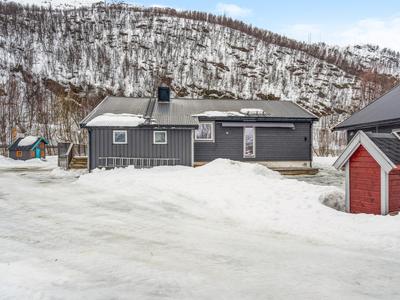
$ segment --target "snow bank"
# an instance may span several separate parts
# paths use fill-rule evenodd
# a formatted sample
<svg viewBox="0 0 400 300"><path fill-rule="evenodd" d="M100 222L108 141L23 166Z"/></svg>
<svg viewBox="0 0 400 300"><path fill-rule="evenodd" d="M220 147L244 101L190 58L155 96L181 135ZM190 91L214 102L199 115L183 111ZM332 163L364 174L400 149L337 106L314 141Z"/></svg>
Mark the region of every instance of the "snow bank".
<svg viewBox="0 0 400 300"><path fill-rule="evenodd" d="M232 111L206 111L204 112L199 114L191 115L194 117L202 116L209 117L223 117L240 116L246 116L243 114L238 112Z"/></svg>
<svg viewBox="0 0 400 300"><path fill-rule="evenodd" d="M87 126L98 126L102 127L111 126L121 126L136 127L141 124L145 122L143 115L127 114L117 114L107 113L102 115L95 118L89 122L88 122Z"/></svg>
<svg viewBox="0 0 400 300"><path fill-rule="evenodd" d="M78 177L84 174L88 173L88 171L83 169L75 169L65 170L61 168L58 167L56 168L50 172L49 176L52 178L71 178Z"/></svg>
<svg viewBox="0 0 400 300"><path fill-rule="evenodd" d="M35 168L44 169L52 169L57 167L57 160L58 160L57 156L47 156L46 159L42 159L44 160L38 158L30 159L25 161L21 160L15 160L11 158L0 156L0 169L11 169L18 168L37 169Z"/></svg>
<svg viewBox="0 0 400 300"><path fill-rule="evenodd" d="M322 157L314 156L313 159L313 167L322 169L336 171L336 170L333 166L334 162L336 161L338 157Z"/></svg>
<svg viewBox="0 0 400 300"><path fill-rule="evenodd" d="M28 136L22 139L18 142L18 146L22 146L21 147L25 146L29 146L33 144L37 141L38 137L34 136Z"/></svg>
<svg viewBox="0 0 400 300"><path fill-rule="evenodd" d="M76 184L100 189L105 193L112 190L115 194L129 199L133 195L147 195L145 199L150 203L168 203L169 206L178 207L182 212L198 218L242 228L246 230L287 234L318 243L333 245L343 245L359 247L373 247L394 248L400 245L400 233L397 229L400 224L400 217L346 214L327 207L324 204L342 209L344 204L344 190L331 186L319 186L291 179L285 179L278 173L258 164L249 164L219 159L200 168L172 167L162 167L146 170L142 170L131 167L106 171L100 170L80 177Z"/></svg>

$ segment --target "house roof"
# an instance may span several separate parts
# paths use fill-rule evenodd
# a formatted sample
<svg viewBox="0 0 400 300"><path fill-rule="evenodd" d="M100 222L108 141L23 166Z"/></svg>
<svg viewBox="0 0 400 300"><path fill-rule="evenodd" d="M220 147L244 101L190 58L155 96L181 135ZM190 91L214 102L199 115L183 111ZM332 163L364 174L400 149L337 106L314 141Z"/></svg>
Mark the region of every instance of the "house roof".
<svg viewBox="0 0 400 300"><path fill-rule="evenodd" d="M333 165L336 169L340 169L350 158L361 144L387 173L393 169L400 165L400 138L393 133L392 134L382 133L365 133L362 131L358 131L342 153L338 158Z"/></svg>
<svg viewBox="0 0 400 300"><path fill-rule="evenodd" d="M27 137L20 137L16 139L7 149L7 150L16 151L29 151L33 150L36 146L38 144L42 141L46 144L49 145L49 144L44 138L38 137L29 136Z"/></svg>
<svg viewBox="0 0 400 300"><path fill-rule="evenodd" d="M354 114L344 121L332 128L333 131L340 130L358 129L367 127L368 126L374 126L378 125L387 124L400 121L400 84L370 104Z"/></svg>
<svg viewBox="0 0 400 300"><path fill-rule="evenodd" d="M81 123L81 127L94 127L87 124L97 117L108 113L119 114L131 114L142 115L149 120L149 121L138 126L184 126L197 127L200 119L248 121L310 120L313 121L319 120L316 116L291 101L246 100L214 99L172 99L167 103L158 102L156 99L136 98L114 97L106 97ZM263 111L263 113L251 113L251 109L258 109ZM244 109L249 109L250 113L244 113L240 111Z"/></svg>

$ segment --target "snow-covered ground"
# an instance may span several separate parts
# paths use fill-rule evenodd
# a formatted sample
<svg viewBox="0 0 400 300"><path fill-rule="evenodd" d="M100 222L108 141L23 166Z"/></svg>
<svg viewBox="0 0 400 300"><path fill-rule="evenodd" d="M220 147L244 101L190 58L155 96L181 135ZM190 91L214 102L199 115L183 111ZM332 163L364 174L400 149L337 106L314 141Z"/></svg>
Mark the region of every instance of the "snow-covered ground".
<svg viewBox="0 0 400 300"><path fill-rule="evenodd" d="M343 189L329 183L322 185L322 176L315 184L285 177L264 167L225 160L217 160L200 168L174 167L163 167L141 170L129 168L85 174L55 169L51 171L27 166L28 171L15 171L11 163L0 156L0 299L394 299L400 295L398 281L400 277L400 217L347 214L324 205L342 207L344 197ZM343 174L332 169L330 165L334 158L314 159L314 166L319 166L327 179L331 173L343 181Z"/></svg>
<svg viewBox="0 0 400 300"><path fill-rule="evenodd" d="M41 159L37 158L24 161L20 160L15 160L11 158L2 156L0 154L0 171L27 170L44 170L42 169L52 170L57 167L57 156L47 156L46 159Z"/></svg>

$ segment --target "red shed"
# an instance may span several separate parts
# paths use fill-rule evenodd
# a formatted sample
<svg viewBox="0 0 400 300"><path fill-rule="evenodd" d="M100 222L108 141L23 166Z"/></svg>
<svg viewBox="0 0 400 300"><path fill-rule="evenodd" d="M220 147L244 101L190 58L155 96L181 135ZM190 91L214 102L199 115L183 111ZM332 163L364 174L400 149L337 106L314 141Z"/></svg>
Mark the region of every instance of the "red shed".
<svg viewBox="0 0 400 300"><path fill-rule="evenodd" d="M339 169L345 166L346 174L346 211L352 213L363 213L380 214L385 215L392 212L400 212L400 136L396 133L366 133L359 131L354 137L340 156L334 163L335 168Z"/></svg>

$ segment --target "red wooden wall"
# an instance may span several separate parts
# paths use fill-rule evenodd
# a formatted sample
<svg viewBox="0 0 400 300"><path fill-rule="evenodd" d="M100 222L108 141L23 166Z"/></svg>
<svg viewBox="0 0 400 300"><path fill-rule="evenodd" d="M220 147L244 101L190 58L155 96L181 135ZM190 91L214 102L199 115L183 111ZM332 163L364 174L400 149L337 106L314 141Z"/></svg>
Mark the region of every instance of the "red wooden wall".
<svg viewBox="0 0 400 300"><path fill-rule="evenodd" d="M350 159L350 213L362 213L381 214L381 190L380 186L381 178L381 167L367 151L363 146L359 146Z"/></svg>
<svg viewBox="0 0 400 300"><path fill-rule="evenodd" d="M389 212L395 212L400 211L400 165L396 167L398 168L393 170L389 173Z"/></svg>

